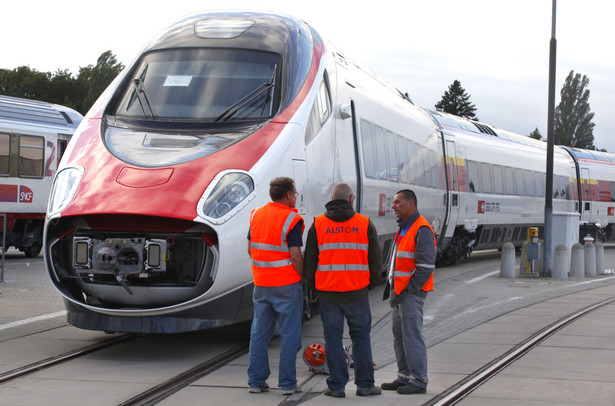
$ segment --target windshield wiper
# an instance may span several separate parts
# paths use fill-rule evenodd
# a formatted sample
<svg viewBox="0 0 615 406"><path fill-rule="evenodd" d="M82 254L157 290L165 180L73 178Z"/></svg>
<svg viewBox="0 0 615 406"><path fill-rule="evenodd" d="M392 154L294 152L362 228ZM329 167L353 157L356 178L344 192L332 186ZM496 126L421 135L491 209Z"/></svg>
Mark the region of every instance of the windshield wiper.
<svg viewBox="0 0 615 406"><path fill-rule="evenodd" d="M265 91L269 91L273 86L275 81L276 69L274 68L273 74L269 80L261 85L244 97L223 111L214 121L225 121L229 119L233 116L239 111L243 108L252 105L252 102L265 93ZM270 98L266 98L265 101L266 101Z"/></svg>
<svg viewBox="0 0 615 406"><path fill-rule="evenodd" d="M133 78L133 85L137 97L141 106L146 117L154 118L158 117L152 106L147 95L141 79L139 78Z"/></svg>

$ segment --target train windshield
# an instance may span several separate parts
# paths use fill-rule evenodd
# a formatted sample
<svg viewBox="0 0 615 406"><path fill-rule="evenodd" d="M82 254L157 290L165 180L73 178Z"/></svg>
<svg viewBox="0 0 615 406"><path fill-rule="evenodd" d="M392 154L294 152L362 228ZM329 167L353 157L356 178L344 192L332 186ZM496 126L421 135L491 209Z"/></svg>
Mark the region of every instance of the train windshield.
<svg viewBox="0 0 615 406"><path fill-rule="evenodd" d="M146 55L140 63L125 89L120 103L115 111L117 117L140 120L187 121L201 121L218 122L236 120L262 120L271 118L275 115L278 106L277 87L280 65L280 56L264 52L230 49L201 49L185 48L154 52Z"/></svg>

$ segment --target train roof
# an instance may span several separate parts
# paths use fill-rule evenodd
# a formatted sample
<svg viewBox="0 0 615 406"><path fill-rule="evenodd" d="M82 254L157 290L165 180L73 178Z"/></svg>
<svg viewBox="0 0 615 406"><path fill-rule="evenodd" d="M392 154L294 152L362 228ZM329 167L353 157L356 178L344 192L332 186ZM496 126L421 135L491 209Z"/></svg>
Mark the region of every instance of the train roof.
<svg viewBox="0 0 615 406"><path fill-rule="evenodd" d="M615 154L601 151L587 150L571 147L563 147L567 150L574 156L578 159L592 160L610 162L615 162Z"/></svg>
<svg viewBox="0 0 615 406"><path fill-rule="evenodd" d="M74 130L79 124L83 118L81 114L71 108L51 103L20 98L0 95L0 120L26 124L50 125Z"/></svg>

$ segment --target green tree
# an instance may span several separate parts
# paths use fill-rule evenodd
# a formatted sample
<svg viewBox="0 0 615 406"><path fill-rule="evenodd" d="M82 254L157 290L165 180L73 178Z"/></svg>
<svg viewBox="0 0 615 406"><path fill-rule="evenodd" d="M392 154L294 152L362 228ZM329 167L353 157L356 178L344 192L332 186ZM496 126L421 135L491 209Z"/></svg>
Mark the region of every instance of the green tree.
<svg viewBox="0 0 615 406"><path fill-rule="evenodd" d="M542 138L542 136L540 132L537 127L529 134L529 137L537 140L541 140Z"/></svg>
<svg viewBox="0 0 615 406"><path fill-rule="evenodd" d="M470 102L470 95L468 95L458 80L454 80L442 97L442 99L435 105L436 111L441 111L474 120L478 120L475 113L476 109L475 105Z"/></svg>
<svg viewBox="0 0 615 406"><path fill-rule="evenodd" d="M90 66L80 68L79 74L76 80L87 88L83 103L82 111L87 111L94 103L102 93L121 71L125 66L118 62L114 54L109 50L100 55L95 66L89 65Z"/></svg>
<svg viewBox="0 0 615 406"><path fill-rule="evenodd" d="M58 70L54 73L40 72L27 66L22 66L12 70L0 69L0 94L5 95L65 105L85 114L100 95L124 67L109 50L99 56L96 66L90 65L80 68L79 73L76 78L67 70Z"/></svg>
<svg viewBox="0 0 615 406"><path fill-rule="evenodd" d="M554 125L554 144L586 149L594 149L594 141L593 130L595 125L592 121L594 114L590 109L589 100L590 92L587 88L589 81L586 75L576 74L571 70L565 81L560 94L560 104L555 108Z"/></svg>

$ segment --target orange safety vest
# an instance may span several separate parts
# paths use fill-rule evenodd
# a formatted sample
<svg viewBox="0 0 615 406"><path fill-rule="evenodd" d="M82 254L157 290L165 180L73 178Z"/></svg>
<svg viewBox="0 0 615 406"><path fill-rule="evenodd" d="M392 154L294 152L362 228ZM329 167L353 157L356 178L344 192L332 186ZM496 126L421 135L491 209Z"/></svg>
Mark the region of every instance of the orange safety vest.
<svg viewBox="0 0 615 406"><path fill-rule="evenodd" d="M297 210L276 202L269 202L268 204L252 211L250 219L250 248L252 263L252 271L255 286L284 286L298 282L302 279L293 266L291 261L290 252L286 240L288 234L302 218L297 214Z"/></svg>
<svg viewBox="0 0 615 406"><path fill-rule="evenodd" d="M370 281L370 273L368 259L368 250L369 244L368 235L369 217L356 213L352 218L344 222L336 222L322 215L315 218L315 228L317 236L319 255L318 266L315 275L316 289L322 291L331 291L342 292L358 290L367 287Z"/></svg>
<svg viewBox="0 0 615 406"><path fill-rule="evenodd" d="M407 231L404 236L398 239L396 235L397 250L396 255L396 260L394 272L394 289L396 296L405 290L416 269L415 257L416 243L416 234L420 227L427 226L433 233L433 229L427 220L423 216L419 216L418 218ZM433 272L421 290L429 292L433 290ZM434 264L419 264L423 266L435 268ZM434 250L436 245L435 233L434 235Z"/></svg>

